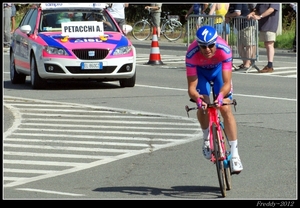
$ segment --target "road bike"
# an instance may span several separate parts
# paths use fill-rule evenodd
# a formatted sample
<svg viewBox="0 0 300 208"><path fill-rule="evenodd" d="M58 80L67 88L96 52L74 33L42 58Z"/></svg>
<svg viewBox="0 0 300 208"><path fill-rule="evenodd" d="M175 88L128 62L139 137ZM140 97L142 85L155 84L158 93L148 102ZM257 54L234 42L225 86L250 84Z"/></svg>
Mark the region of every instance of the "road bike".
<svg viewBox="0 0 300 208"><path fill-rule="evenodd" d="M230 167L231 154L229 141L224 129L224 124L221 119L219 111L216 107L217 103L207 104L207 112L209 116L209 138L211 153L211 160L216 166L218 178L219 183L222 195L224 198L226 195L226 190L231 190L232 187L231 182L231 165ZM227 103L223 103L222 105L233 105L236 112L236 107L237 103L234 98L231 102ZM189 110L198 110L198 107L189 108L187 104L185 107L188 116L189 118ZM216 96L213 92L213 100L216 100ZM213 86L213 82L210 82L211 90ZM189 101L196 102L191 100Z"/></svg>
<svg viewBox="0 0 300 208"><path fill-rule="evenodd" d="M183 32L183 28L181 22L177 19L179 19L179 15L170 15L170 12L161 12L163 13L163 17L161 17L161 23L160 28L161 26L161 32L160 32L166 39L170 41L175 41L182 37ZM133 28L131 33L136 40L140 40L141 41L146 40L152 35L153 27L155 27L155 25L153 21L150 13L150 9L148 9L149 14L145 17L145 16L140 20L134 23Z"/></svg>

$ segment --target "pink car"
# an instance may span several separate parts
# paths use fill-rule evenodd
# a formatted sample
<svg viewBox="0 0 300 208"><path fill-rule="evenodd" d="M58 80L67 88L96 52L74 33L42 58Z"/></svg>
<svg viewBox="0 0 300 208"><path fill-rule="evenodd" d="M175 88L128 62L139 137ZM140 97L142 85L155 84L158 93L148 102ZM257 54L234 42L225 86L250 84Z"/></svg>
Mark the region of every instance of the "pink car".
<svg viewBox="0 0 300 208"><path fill-rule="evenodd" d="M121 87L134 87L136 79L136 49L118 26L115 21L106 10L106 4L100 3L43 3L37 8L32 8L27 11L20 24L13 34L10 50L10 76L12 84L24 84L26 80L26 76L30 76L32 88L36 89L45 88L48 80L66 80L74 79L90 81L119 81Z"/></svg>

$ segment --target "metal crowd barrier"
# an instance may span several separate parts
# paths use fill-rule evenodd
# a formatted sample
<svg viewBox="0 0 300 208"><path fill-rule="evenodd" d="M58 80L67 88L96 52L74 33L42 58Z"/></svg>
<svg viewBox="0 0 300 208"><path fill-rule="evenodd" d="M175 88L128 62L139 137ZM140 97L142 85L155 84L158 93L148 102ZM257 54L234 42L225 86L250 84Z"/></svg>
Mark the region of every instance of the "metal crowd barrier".
<svg viewBox="0 0 300 208"><path fill-rule="evenodd" d="M257 70L260 70L254 63L259 60L258 39L258 20L249 20L245 17L240 17L231 18L231 21L226 25L224 17L220 15L189 15L187 20L185 33L183 38L187 38L187 42L186 46L189 46L191 42L195 39L195 35L198 28L204 25L208 25L213 26L217 23L219 28L216 30L222 30L222 34L219 34L222 38L226 40L232 49L232 59L251 60L251 64L249 68L244 72L248 73L253 67ZM233 65L234 70L238 70L240 67ZM229 28L229 34L226 34L226 27L228 33L228 26Z"/></svg>

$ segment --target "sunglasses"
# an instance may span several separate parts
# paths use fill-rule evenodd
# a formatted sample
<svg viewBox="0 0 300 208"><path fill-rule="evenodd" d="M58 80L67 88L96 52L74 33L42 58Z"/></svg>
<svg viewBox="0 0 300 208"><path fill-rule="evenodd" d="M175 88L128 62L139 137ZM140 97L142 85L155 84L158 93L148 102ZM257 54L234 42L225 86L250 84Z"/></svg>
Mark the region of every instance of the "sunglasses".
<svg viewBox="0 0 300 208"><path fill-rule="evenodd" d="M211 44L207 46L205 45L198 45L203 49L209 48L210 49L214 47L215 45L216 44Z"/></svg>

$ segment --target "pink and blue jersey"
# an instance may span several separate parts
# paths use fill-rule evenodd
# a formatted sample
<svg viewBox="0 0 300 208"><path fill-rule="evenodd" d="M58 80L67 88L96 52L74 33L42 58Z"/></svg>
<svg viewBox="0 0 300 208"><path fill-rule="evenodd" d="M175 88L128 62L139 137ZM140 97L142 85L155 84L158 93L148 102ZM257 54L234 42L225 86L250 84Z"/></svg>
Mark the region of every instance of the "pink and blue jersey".
<svg viewBox="0 0 300 208"><path fill-rule="evenodd" d="M200 48L196 40L192 42L188 48L185 59L186 65L186 76L198 76L198 82L197 89L200 94L209 95L210 93L210 86L209 82L212 81L214 82L214 92L218 95L220 90L223 85L222 70L232 70L232 53L231 49L228 45L225 40L218 36L216 43L216 50L215 55L211 58L207 58L200 52Z"/></svg>

